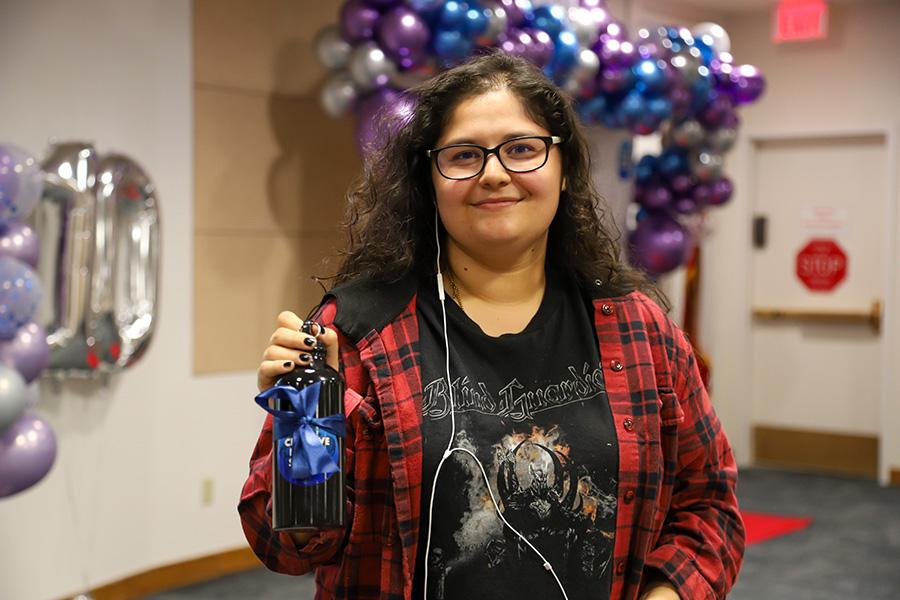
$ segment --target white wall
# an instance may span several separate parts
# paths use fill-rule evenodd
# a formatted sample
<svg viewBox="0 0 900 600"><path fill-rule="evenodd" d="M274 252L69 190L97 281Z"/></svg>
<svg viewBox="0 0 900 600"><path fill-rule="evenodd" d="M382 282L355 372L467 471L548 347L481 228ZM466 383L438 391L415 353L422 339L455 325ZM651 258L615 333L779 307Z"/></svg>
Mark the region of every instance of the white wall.
<svg viewBox="0 0 900 600"><path fill-rule="evenodd" d="M727 159L726 170L735 182L736 194L729 206L711 212L711 235L704 247L703 339L707 342L713 365L713 394L740 461L746 463L750 458L751 401L747 388L747 368L750 358L750 321L749 290L751 206L748 138L780 131L814 133L859 129L888 129L896 142L900 117L900 82L894 62L900 51L900 3L887 0L849 3L831 3L832 29L828 41L775 46L771 41L769 10L726 18L721 22L730 34L736 62L756 64L768 78L768 91L760 102L742 110L741 140ZM896 317L900 292L895 274L888 288L883 332L888 347L882 367L886 393L881 418L882 478L889 465L900 466L900 381L895 373L900 353L900 324ZM897 202L897 158L895 142L891 188L895 210ZM891 236L896 240L900 232L895 213ZM900 264L896 249L893 264Z"/></svg>
<svg viewBox="0 0 900 600"><path fill-rule="evenodd" d="M42 385L38 412L49 421L59 437L59 456L48 477L32 489L0 502L0 598L22 600L57 598L157 566L244 545L235 508L251 447L263 417L251 400L256 387L253 372L195 378L191 373L192 211L191 21L189 0L42 0L38 2L3 2L0 8L0 139L42 154L49 138L93 140L100 152L122 151L141 163L158 186L162 227L161 306L155 337L146 356L134 368L115 378L107 388L69 383L58 390ZM200 483L204 477L214 478L215 494L212 506L201 506Z"/></svg>

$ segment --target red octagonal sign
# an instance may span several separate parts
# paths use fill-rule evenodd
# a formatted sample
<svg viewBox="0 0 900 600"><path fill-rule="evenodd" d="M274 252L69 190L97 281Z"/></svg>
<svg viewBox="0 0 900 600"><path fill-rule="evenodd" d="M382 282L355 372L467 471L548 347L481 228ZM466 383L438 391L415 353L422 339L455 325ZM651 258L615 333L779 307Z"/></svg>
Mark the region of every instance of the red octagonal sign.
<svg viewBox="0 0 900 600"><path fill-rule="evenodd" d="M844 251L833 239L812 239L797 253L796 266L796 275L811 291L831 291L846 277L847 257Z"/></svg>

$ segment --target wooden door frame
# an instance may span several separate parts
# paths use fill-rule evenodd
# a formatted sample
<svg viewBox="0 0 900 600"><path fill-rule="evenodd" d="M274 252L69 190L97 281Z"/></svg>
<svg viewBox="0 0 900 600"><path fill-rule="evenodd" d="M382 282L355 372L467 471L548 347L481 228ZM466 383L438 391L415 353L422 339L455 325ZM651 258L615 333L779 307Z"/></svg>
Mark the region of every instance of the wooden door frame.
<svg viewBox="0 0 900 600"><path fill-rule="evenodd" d="M885 155L884 240L883 250L886 254L882 277L884 294L880 346L880 396L877 404L879 411L879 440L886 440L897 433L890 430L892 410L890 405L892 389L900 389L900 374L893 373L897 365L889 360L893 349L900 353L896 321L900 301L895 294L900 263L897 238L900 231L900 210L898 206L897 151L898 125L894 123L841 128L784 130L762 130L749 133L741 144L744 148L743 156L747 201L743 204L745 208L744 222L750 225L756 205L756 193L755 184L758 171L758 147L765 142L835 139L865 137L880 137L884 139ZM753 410L752 402L754 381L748 377L745 399L734 408L735 424L739 430L739 435L750 452L750 457L755 455L752 448ZM752 280L748 283L743 310L746 321L744 345L745 356L752 362L752 321L751 316L753 289ZM885 444L879 443L878 480L883 485L889 485L892 466L886 454ZM753 273L753 248L745 248L745 273ZM900 406L893 410L900 416Z"/></svg>

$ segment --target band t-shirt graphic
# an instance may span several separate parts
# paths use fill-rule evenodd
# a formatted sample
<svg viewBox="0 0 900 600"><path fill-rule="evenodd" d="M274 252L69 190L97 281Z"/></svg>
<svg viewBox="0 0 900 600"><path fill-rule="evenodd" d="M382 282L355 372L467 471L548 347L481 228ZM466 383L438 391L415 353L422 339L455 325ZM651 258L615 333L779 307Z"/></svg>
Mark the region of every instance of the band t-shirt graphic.
<svg viewBox="0 0 900 600"><path fill-rule="evenodd" d="M521 333L489 337L448 297L446 305L457 435L454 446L464 447L479 457L504 517L538 549L553 566L571 600L601 600L610 596L616 510L618 453L613 420L606 395L590 305L573 282L549 268L545 294L537 313ZM428 575L428 600L562 598L558 585L537 556L503 524L496 513L479 467L470 455L455 451L442 467L435 494L434 517ZM442 318L437 292L422 285L417 304L422 363L424 443L422 517L413 598L423 597L428 508L433 477L451 435L450 400L447 388Z"/></svg>

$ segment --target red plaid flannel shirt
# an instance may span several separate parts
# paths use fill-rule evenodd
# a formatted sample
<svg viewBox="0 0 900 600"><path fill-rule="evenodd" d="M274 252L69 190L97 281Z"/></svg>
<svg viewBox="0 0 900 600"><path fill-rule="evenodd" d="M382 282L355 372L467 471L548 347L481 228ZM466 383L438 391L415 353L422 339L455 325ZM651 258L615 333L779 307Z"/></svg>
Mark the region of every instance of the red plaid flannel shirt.
<svg viewBox="0 0 900 600"><path fill-rule="evenodd" d="M744 530L735 495L736 468L732 452L701 381L691 347L682 332L645 296L637 292L618 298L592 298L605 382L618 436L619 456L618 503L611 599L634 600L648 577L666 577L685 600L723 599L736 580L744 550ZM318 533L305 547L297 549L288 533L272 531L270 512L272 461L271 417L267 417L250 461L250 474L244 486L238 508L248 543L270 570L297 575L316 569L317 599L410 600L420 524L422 474L421 383L418 361L418 329L414 296L398 315L378 331L373 330L354 343L334 323L337 306L333 297L321 306L315 318L339 331L342 370L347 386L344 406L349 416L346 449L349 528Z"/></svg>

